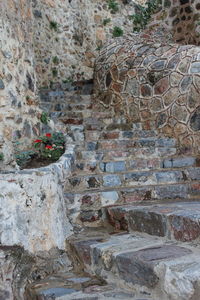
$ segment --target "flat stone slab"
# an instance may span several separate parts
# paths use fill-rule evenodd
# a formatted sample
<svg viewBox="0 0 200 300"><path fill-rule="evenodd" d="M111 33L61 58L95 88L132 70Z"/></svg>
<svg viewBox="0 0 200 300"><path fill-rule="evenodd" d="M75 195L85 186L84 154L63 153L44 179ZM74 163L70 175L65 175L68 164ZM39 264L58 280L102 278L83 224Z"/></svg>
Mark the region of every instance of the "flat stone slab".
<svg viewBox="0 0 200 300"><path fill-rule="evenodd" d="M108 284L104 283L103 286L101 281L94 278L88 277L83 277L74 274L74 276L70 277L59 274L36 283L31 285L28 290L28 295L29 299L36 300L84 300L112 299L130 299L139 300L138 297L135 297L135 293L127 290L118 288L115 284ZM144 296L143 299L151 300L151 298L141 294L141 297Z"/></svg>
<svg viewBox="0 0 200 300"><path fill-rule="evenodd" d="M182 299L186 300L198 293L200 285L200 251L199 247L189 244L184 244L180 242L166 241L166 239L141 233L125 234L115 234L106 239L99 242L90 236L90 241L85 233L70 242L72 248L72 252L78 254L85 268L90 274L97 275L104 279L109 283L114 283L118 286L134 290L136 294L135 297L129 299L149 299L144 297L138 297L137 292L143 291L146 296L155 300ZM82 252L87 246L87 255L90 255L90 266L82 258L81 251L78 251L81 245ZM194 300L199 298L190 298ZM87 238L87 243L84 242Z"/></svg>
<svg viewBox="0 0 200 300"><path fill-rule="evenodd" d="M107 208L107 213L109 222L117 229L142 232L152 235L164 237L165 236L171 239L180 241L185 242L194 240L200 237L200 202L179 202L175 203L169 203L146 205L137 205L119 206L111 207Z"/></svg>

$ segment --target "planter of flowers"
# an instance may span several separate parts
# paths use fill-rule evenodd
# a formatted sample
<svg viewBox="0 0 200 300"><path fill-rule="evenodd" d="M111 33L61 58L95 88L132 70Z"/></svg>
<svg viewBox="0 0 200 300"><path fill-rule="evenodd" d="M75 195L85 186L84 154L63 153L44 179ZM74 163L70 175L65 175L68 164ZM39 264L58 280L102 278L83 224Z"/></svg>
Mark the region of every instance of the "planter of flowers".
<svg viewBox="0 0 200 300"><path fill-rule="evenodd" d="M46 133L45 135L40 137L33 142L33 149L26 151L22 151L16 154L16 160L21 169L30 169L42 167L46 166L58 160L65 151L65 141L64 136L62 133L58 132L53 132L55 133Z"/></svg>

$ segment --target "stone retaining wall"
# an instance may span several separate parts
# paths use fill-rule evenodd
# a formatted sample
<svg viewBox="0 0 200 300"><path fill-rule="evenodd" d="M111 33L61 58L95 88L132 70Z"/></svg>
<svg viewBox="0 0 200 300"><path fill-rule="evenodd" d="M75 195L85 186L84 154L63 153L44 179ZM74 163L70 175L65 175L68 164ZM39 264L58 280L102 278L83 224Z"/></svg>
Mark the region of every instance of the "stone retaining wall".
<svg viewBox="0 0 200 300"><path fill-rule="evenodd" d="M34 62L34 50L32 46L33 40L32 9L30 1L19 0L19 1L9 0L0 2L0 34L1 38L0 43L1 47L0 54L0 106L1 110L0 115L0 150L4 155L4 163L0 169L10 169L14 167L13 154L16 143L20 141L22 149L30 145L35 136L39 135L41 130L42 125L37 116L40 112L36 95L36 76Z"/></svg>
<svg viewBox="0 0 200 300"><path fill-rule="evenodd" d="M189 152L200 153L199 143L200 139L200 109L199 102L200 92L199 88L200 60L200 47L196 46L199 43L196 34L198 35L199 25L193 21L199 18L199 7L197 1L174 1L174 4L168 3L167 9L163 3L162 10L153 16L152 21L147 29L138 34L133 35L111 41L102 49L96 62L95 77L95 91L99 100L97 104L96 100L96 111L110 111L113 118L118 118L130 122L143 122L143 129L157 129L165 135L176 138L179 142L181 153ZM194 31L188 31L192 21ZM183 31L175 29L176 25L181 27ZM178 36L176 31L180 31Z"/></svg>
<svg viewBox="0 0 200 300"><path fill-rule="evenodd" d="M73 146L67 148L63 156L55 163L43 168L24 170L13 172L5 172L0 174L0 204L1 208L0 243L6 245L18 245L22 246L27 250L34 253L41 251L47 251L55 247L63 249L66 237L70 235L72 228L66 216L66 208L64 205L64 200L62 186L65 180L70 174L73 161Z"/></svg>
<svg viewBox="0 0 200 300"><path fill-rule="evenodd" d="M108 6L108 0L74 0L70 1L66 0L59 0L55 1L51 0L33 0L34 29L34 49L36 57L36 69L39 85L39 87L47 87L51 86L52 82L58 82L60 83L92 78L95 58L98 56L99 50L105 42L111 38L113 34L113 28L116 26L121 28L125 33L132 32L132 20L128 17L135 12L135 6L133 1L128 1L116 0L119 9L116 13L112 13Z"/></svg>

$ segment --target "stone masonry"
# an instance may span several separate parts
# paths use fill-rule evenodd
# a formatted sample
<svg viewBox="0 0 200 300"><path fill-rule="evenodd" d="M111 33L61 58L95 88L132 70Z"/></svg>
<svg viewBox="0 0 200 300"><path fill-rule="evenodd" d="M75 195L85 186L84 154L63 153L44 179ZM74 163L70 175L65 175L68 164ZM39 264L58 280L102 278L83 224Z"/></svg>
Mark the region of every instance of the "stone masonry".
<svg viewBox="0 0 200 300"><path fill-rule="evenodd" d="M5 155L0 178L1 223L0 228L0 299L7 300L127 299L140 300L199 300L200 288L200 207L199 203L200 187L199 133L200 129L199 86L200 60L199 35L199 5L197 1L184 0L164 1L157 8L146 29L134 34L129 34L131 18L126 19L140 8L131 1L81 1L71 0L67 1L35 0L29 2L8 0L2 7L2 47L1 56L3 62L0 83L2 106L2 151ZM26 170L17 170L12 155L17 141L29 148L33 137L52 129L62 131L66 136L66 151L58 161L46 167ZM50 126L43 126L40 121L41 109L49 113L51 119ZM118 39L113 39L113 26L123 26L125 36ZM114 8L117 3L120 10L112 13L108 3ZM98 52L102 46L107 39L107 44ZM94 81L92 77L95 62ZM40 86L39 100L37 93Z"/></svg>

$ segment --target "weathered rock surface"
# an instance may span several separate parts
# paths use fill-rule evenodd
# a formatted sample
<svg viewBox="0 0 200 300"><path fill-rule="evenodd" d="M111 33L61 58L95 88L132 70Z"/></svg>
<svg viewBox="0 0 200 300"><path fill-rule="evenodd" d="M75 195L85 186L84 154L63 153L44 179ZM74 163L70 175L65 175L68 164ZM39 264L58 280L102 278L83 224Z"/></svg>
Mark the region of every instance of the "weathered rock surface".
<svg viewBox="0 0 200 300"><path fill-rule="evenodd" d="M1 244L8 245L20 245L34 254L39 251L47 251L55 247L64 249L65 240L71 233L72 228L66 216L66 209L64 203L64 199L62 183L67 176L69 176L73 159L73 147L69 147L59 161L46 167L37 169L32 169L13 172L7 172L0 174L0 184L1 222L0 226L1 230Z"/></svg>
<svg viewBox="0 0 200 300"><path fill-rule="evenodd" d="M116 282L118 286L133 289L136 293L141 292L148 294L153 299L171 299L175 300L186 299L198 299L199 285L199 248L190 244L186 244L170 242L162 239L142 234L124 234L108 236L99 236L87 237L83 235L70 241L73 251L73 255L79 258L80 262L83 262L86 270L92 274L96 274L104 278L109 282ZM82 251L78 251L81 247Z"/></svg>

